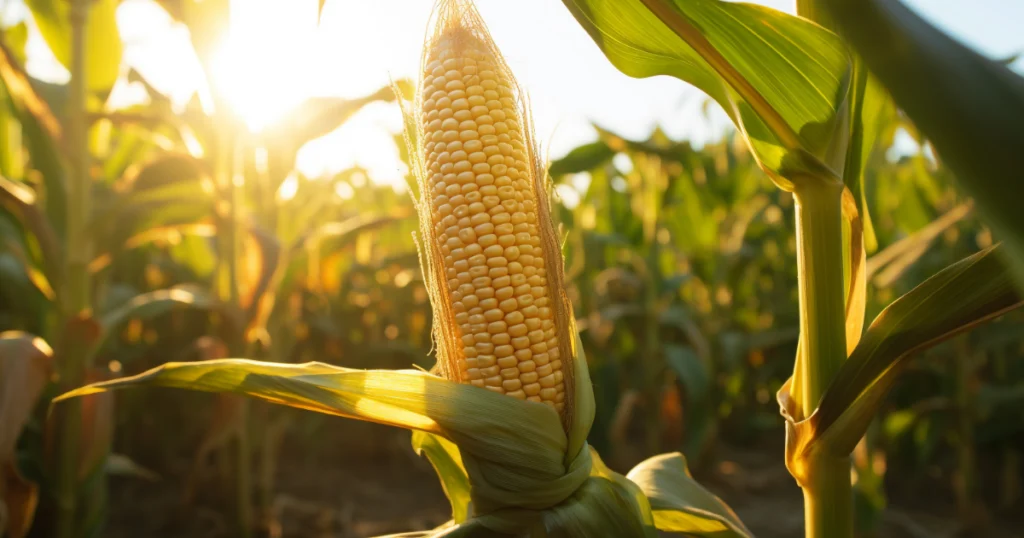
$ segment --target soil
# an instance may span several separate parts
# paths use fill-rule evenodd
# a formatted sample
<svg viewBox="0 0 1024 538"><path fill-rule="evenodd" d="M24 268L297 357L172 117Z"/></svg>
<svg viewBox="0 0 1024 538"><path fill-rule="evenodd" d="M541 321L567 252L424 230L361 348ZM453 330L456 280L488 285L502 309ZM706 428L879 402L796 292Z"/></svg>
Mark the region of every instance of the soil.
<svg viewBox="0 0 1024 538"><path fill-rule="evenodd" d="M284 439L269 499L261 499L254 485L254 505L265 506L255 538L356 538L432 528L450 519L448 504L429 464L411 452L408 432L384 427L330 418L312 433L289 433ZM192 452L185 449L155 470L162 476L158 483L122 476L111 480L110 519L105 538L224 538L237 536L233 504L233 486L216 470L218 466L211 463L190 500L185 498L192 465ZM788 538L802 536L802 495L782 463L781 442L753 446L720 448L715 455L716 463L696 477L731 506L755 535L761 538ZM889 538L957 538L961 537L1024 538L1024 521L991 520L983 530L969 532L959 523L951 499L904 494L891 500L874 536ZM225 449L223 461L231 462L230 453Z"/></svg>

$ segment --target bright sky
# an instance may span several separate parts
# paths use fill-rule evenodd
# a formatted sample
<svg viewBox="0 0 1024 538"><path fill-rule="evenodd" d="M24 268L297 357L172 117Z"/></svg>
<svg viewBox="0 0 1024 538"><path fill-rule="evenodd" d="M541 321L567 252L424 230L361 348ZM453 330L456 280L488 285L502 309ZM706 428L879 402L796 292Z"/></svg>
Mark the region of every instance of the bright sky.
<svg viewBox="0 0 1024 538"><path fill-rule="evenodd" d="M233 0L232 34L221 55L216 83L226 88L236 107L256 130L308 96L356 97L372 92L394 79L415 76L432 0L327 0L320 27L315 24L317 0ZM643 137L658 123L673 136L688 137L698 143L718 135L729 123L717 108L707 118L703 111L704 94L668 76L636 81L613 68L559 0L477 0L478 7L516 76L531 95L538 136L554 158L595 137L591 121L630 137ZM152 0L124 0L117 14L126 46L125 62L143 73L153 83L183 105L202 80L183 25L174 23ZM401 185L404 172L391 137L401 126L401 115L396 105L370 105L337 131L307 145L300 154L299 167L308 176L327 174L360 163L375 180ZM923 15L989 56L1006 57L1024 50L1024 2L1017 0L907 0ZM30 40L30 71L45 79L65 78L37 35ZM792 12L793 0L764 0L757 3ZM128 101L134 93L128 88L117 88Z"/></svg>

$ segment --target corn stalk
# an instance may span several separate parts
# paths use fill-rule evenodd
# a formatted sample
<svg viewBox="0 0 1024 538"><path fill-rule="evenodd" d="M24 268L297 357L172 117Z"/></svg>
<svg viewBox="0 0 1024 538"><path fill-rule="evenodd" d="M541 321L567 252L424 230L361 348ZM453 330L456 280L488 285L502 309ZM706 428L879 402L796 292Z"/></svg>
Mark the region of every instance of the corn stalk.
<svg viewBox="0 0 1024 538"><path fill-rule="evenodd" d="M808 181L795 191L796 207L796 227L801 337L793 381L793 391L803 406L802 417L810 416L846 358L846 340L843 275L841 186L838 182ZM852 492L849 457L837 457L822 453L808 460L807 479L801 484L804 493L806 534L807 538L852 537Z"/></svg>
<svg viewBox="0 0 1024 538"><path fill-rule="evenodd" d="M241 141L237 140L234 122L224 121L216 128L215 165L215 181L220 198L216 208L217 228L217 254L216 289L218 297L233 311L241 312L239 284L239 270L242 236L240 212L243 201L240 149ZM250 459L251 450L248 432L249 401L242 401L236 418L242 423L237 430L235 489L237 526L239 536L246 537L251 535L252 513ZM233 327L227 339L228 348L232 356L245 355L243 327Z"/></svg>
<svg viewBox="0 0 1024 538"><path fill-rule="evenodd" d="M72 0L70 18L72 41L72 53L68 116L67 141L71 158L68 213L66 234L68 247L64 272L66 295L62 311L63 325L65 329L80 316L90 312L90 273L87 268L91 258L92 245L88 230L88 222L91 209L91 187L87 136L86 25L89 7L89 0ZM61 538L74 538L77 529L78 443L73 441L81 437L81 403L63 409L58 466L58 497L57 536ZM71 352L65 344L60 351L62 362L62 382L65 387L79 386L84 380L84 374L90 366L83 361L90 361L88 354Z"/></svg>

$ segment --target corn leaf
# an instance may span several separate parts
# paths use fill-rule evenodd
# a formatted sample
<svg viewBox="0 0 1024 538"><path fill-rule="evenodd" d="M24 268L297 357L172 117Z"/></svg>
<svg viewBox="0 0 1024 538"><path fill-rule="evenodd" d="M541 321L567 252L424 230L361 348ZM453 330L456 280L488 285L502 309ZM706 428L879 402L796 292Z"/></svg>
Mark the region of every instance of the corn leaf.
<svg viewBox="0 0 1024 538"><path fill-rule="evenodd" d="M192 224L209 217L213 211L214 193L204 187L205 182L201 180L190 181L185 177L178 182L163 184L153 187L134 189L102 204L98 203L90 224L92 230L100 236L102 249L114 253L131 238L152 229L182 224Z"/></svg>
<svg viewBox="0 0 1024 538"><path fill-rule="evenodd" d="M885 288L890 286L910 267L925 254L936 238L965 218L973 212L973 202L968 201L950 210L924 227L890 245L870 258L867 265L867 273L877 288Z"/></svg>
<svg viewBox="0 0 1024 538"><path fill-rule="evenodd" d="M549 406L528 402L511 402L507 397L468 385L456 384L421 371L352 370L319 363L308 363L299 365L263 363L239 359L225 359L190 363L168 363L136 376L91 385L67 394L62 399L117 388L142 385L175 387L210 392L232 392L304 409L439 434L457 443L463 451L464 462L470 475L478 474L495 483L473 483L478 494L511 505L543 506L568 497L579 483L581 469L569 475L563 461L568 443L558 417ZM471 462L465 459L467 454L480 454Z"/></svg>
<svg viewBox="0 0 1024 538"><path fill-rule="evenodd" d="M88 6L86 22L86 80L88 89L101 92L110 90L119 75L123 48L117 24L116 13L119 0L97 0L84 3ZM44 39L57 60L66 67L70 67L72 52L70 15L71 11L71 3L63 0L25 0Z"/></svg>
<svg viewBox="0 0 1024 538"><path fill-rule="evenodd" d="M112 331L131 319L148 319L168 312L173 308L182 306L201 309L211 309L220 306L219 301L205 290L199 287L186 285L163 290L159 290L137 295L125 303L103 314L98 320L103 330L97 344L102 344Z"/></svg>
<svg viewBox="0 0 1024 538"><path fill-rule="evenodd" d="M142 247L149 244L163 242L177 244L190 237L214 237L216 233L216 224L200 222L196 223L178 224L150 228L130 237L120 245L112 245L112 250L99 253L89 265L90 272L96 273L106 268L112 263L115 256L121 252Z"/></svg>
<svg viewBox="0 0 1024 538"><path fill-rule="evenodd" d="M924 349L1024 304L1024 300L1014 287L1012 276L1000 259L1000 249L996 246L979 252L944 269L889 305L874 321L826 391L816 411L809 419L794 424L787 447L787 457L791 470L811 450L825 449L836 455L848 455L862 436L882 401L911 356Z"/></svg>
<svg viewBox="0 0 1024 538"><path fill-rule="evenodd" d="M53 229L59 237L63 237L67 209L67 197L62 157L59 151L63 138L61 126L47 102L36 92L27 75L11 52L0 44L0 78L4 86L4 98L21 125L23 140L31 165L42 177L41 187L37 192Z"/></svg>
<svg viewBox="0 0 1024 538"><path fill-rule="evenodd" d="M6 210L16 218L25 230L31 234L39 246L45 277L52 283L58 281L58 269L61 263L62 252L56 234L38 203L34 192L24 184L12 181L0 176L0 207Z"/></svg>
<svg viewBox="0 0 1024 538"><path fill-rule="evenodd" d="M265 129L264 134L266 142L277 150L275 157L283 159L279 165L285 170L292 170L297 153L301 146L310 141L328 134L340 127L354 115L368 105L375 102L394 102L397 92L406 92L412 86L409 81L404 79L395 82L394 87L390 85L381 88L373 93L359 98L349 99L330 97L314 97L307 99L281 120Z"/></svg>
<svg viewBox="0 0 1024 538"><path fill-rule="evenodd" d="M829 11L837 26L892 95L895 101L934 146L938 154L956 174L962 185L976 200L983 216L1005 242L1019 284L1024 285L1024 212L1020 211L1017 197L1008 195L1019 190L1016 180L1024 166L1024 154L1018 149L1024 146L1024 79L1000 62L987 59L934 27L901 3L875 0L825 0L821 3Z"/></svg>
<svg viewBox="0 0 1024 538"><path fill-rule="evenodd" d="M28 298L43 298L45 303L49 303L56 299L56 292L52 283L60 281L50 277L56 270L52 261L46 259L45 253L40 261L41 241L16 221L13 215L6 212L0 212L0 272L4 286L0 287L0 292L7 296L26 313L37 307L54 306L41 304ZM0 207L4 206L0 199Z"/></svg>
<svg viewBox="0 0 1024 538"><path fill-rule="evenodd" d="M864 177L867 164L882 131L889 123L896 112L891 99L875 76L871 75L859 56L854 63L854 75L851 93L850 137L843 172L844 182L854 198L863 228L865 250L872 252L877 249L877 242L865 194L865 184Z"/></svg>
<svg viewBox="0 0 1024 538"><path fill-rule="evenodd" d="M565 175L589 171L610 162L616 153L605 141L598 141L576 147L563 157L552 162L549 168L549 173L554 179Z"/></svg>
<svg viewBox="0 0 1024 538"><path fill-rule="evenodd" d="M442 437L420 431L413 431L412 436L412 443L414 451L418 454L427 457L441 481L442 487L451 505L453 522L459 524L467 520L471 502L469 481L457 446Z"/></svg>
<svg viewBox="0 0 1024 538"><path fill-rule="evenodd" d="M626 475L628 479L637 484L649 500L657 528L666 531L685 533L689 535L722 538L744 538L753 536L736 515L726 504L695 481L689 473L685 457L679 453L670 453L649 458L635 467Z"/></svg>
<svg viewBox="0 0 1024 538"><path fill-rule="evenodd" d="M25 536L31 524L38 497L38 487L21 476L16 465L15 450L16 442L40 395L53 373L53 352L43 340L26 333L12 331L0 333L0 532L6 531L7 536L18 538Z"/></svg>
<svg viewBox="0 0 1024 538"><path fill-rule="evenodd" d="M322 243L331 242L335 246L326 250L330 252L335 252L341 249L352 245L359 235L378 229L410 217L412 212L405 210L398 210L389 215L366 214L351 218L344 221L324 223L298 238L291 247L291 256L299 256L305 250L312 248L319 248Z"/></svg>
<svg viewBox="0 0 1024 538"><path fill-rule="evenodd" d="M562 0L615 66L631 77L670 75L697 86L718 102L745 136L760 164L780 187L792 191L791 178L804 172L819 176L829 174L821 165L841 173L845 158L847 100L851 76L851 61L839 37L812 22L760 6L712 0Z"/></svg>

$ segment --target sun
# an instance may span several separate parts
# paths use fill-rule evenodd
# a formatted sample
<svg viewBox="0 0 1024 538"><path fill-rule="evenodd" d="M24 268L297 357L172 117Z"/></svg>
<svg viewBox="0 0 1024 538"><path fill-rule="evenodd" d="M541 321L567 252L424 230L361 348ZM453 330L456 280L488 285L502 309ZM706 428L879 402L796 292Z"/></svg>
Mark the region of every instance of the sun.
<svg viewBox="0 0 1024 538"><path fill-rule="evenodd" d="M422 33L420 27L429 15L430 2L413 2L400 20L404 25L396 34L378 31L389 12L370 2L327 2L320 17L318 0L231 0L229 24L210 58L211 69L205 73L184 23L174 20L155 0L123 0L117 13L125 49L125 62L171 101L175 111L183 111L197 94L205 113L216 115L218 123L234 116L249 133L265 133L309 97L359 98L373 93L393 80L410 76L418 68L418 48ZM326 177L355 165L367 169L373 182L403 188L406 170L400 160L393 136L403 128L402 116L396 104L374 103L364 108L331 133L302 146L296 165L299 174L309 178ZM146 102L145 88L121 79L107 104L113 110Z"/></svg>
<svg viewBox="0 0 1024 538"><path fill-rule="evenodd" d="M311 84L319 68L315 47L318 27L318 0L289 0L287 7L274 0L231 1L231 12L228 32L212 61L213 71L210 82L213 91L225 97L233 112L241 117L251 132L258 132L280 118L310 95Z"/></svg>

